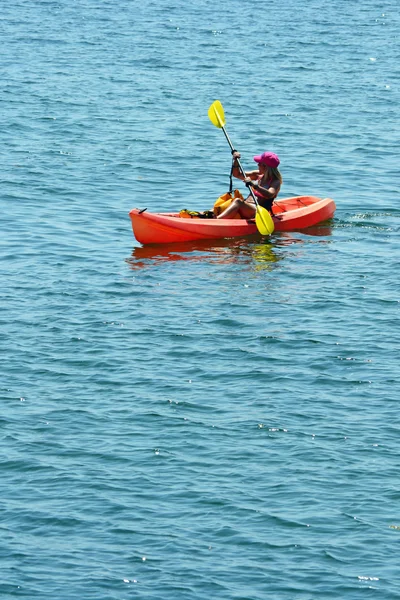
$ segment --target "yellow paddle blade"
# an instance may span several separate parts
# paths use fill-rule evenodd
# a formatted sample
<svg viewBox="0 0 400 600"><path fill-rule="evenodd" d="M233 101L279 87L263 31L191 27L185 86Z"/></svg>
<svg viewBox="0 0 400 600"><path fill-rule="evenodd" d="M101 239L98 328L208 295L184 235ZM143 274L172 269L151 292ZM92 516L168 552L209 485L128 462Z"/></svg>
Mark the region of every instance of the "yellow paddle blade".
<svg viewBox="0 0 400 600"><path fill-rule="evenodd" d="M208 116L211 121L216 127L221 128L225 126L225 119L223 106L219 100L215 100L208 110Z"/></svg>
<svg viewBox="0 0 400 600"><path fill-rule="evenodd" d="M257 228L260 234L265 235L271 235L274 230L274 223L272 218L269 212L264 208L258 205L255 219Z"/></svg>

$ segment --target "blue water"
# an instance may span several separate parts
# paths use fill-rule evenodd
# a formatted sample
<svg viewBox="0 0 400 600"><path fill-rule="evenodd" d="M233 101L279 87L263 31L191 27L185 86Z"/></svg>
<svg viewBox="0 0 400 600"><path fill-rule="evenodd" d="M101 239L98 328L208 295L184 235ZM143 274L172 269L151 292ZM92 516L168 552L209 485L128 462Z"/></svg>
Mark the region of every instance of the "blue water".
<svg viewBox="0 0 400 600"><path fill-rule="evenodd" d="M399 322L399 105L400 99L399 14L397 1L363 0L243 2L109 1L18 0L2 5L0 21L2 55L1 112L1 360L0 597L64 600L193 599L287 600L400 598L398 555L400 540L399 452L400 446L398 338ZM128 213L135 205L155 211L209 209L228 185L230 154L225 138L208 120L207 109L216 98L224 104L227 130L248 169L254 154L270 149L280 156L284 182L280 197L307 194L334 198L338 208L333 221L309 231L235 240L144 248L133 239Z"/></svg>

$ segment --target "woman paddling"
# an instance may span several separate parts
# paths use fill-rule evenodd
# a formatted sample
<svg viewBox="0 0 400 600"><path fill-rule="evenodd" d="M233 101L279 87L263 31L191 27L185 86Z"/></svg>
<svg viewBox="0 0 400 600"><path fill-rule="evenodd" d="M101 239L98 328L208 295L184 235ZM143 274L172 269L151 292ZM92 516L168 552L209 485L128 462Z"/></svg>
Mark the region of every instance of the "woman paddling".
<svg viewBox="0 0 400 600"><path fill-rule="evenodd" d="M272 214L272 205L274 200L278 194L282 183L282 177L278 169L280 161L277 155L271 152L266 152L253 158L258 165L258 170L247 172L243 175L239 169L238 160L241 154L235 151L233 153L233 167L232 172L233 176L244 181L247 187L251 186L260 206L264 207ZM256 211L256 206L251 194L245 199L236 198L217 218L220 219L230 219L239 216L244 219L250 219L255 217Z"/></svg>

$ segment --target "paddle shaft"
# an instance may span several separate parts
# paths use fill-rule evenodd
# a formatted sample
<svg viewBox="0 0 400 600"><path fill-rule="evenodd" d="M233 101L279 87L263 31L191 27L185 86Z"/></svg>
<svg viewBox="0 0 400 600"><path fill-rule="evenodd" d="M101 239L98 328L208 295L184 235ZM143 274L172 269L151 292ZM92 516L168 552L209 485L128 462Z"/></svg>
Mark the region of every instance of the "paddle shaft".
<svg viewBox="0 0 400 600"><path fill-rule="evenodd" d="M250 184L248 186L250 194L255 204L256 211L256 215L255 219L258 231L263 235L270 235L274 230L274 223L271 214L264 208L260 206ZM232 143L225 128L224 115L224 110L220 101L216 101L209 107L208 115L212 123L217 127L222 129L233 154L235 151ZM246 174L238 158L236 158L236 163L243 178L246 179Z"/></svg>
<svg viewBox="0 0 400 600"><path fill-rule="evenodd" d="M233 145L225 128L220 121L221 127L230 147L232 152L232 154L235 150ZM259 207L259 204L253 190L251 186L248 187L249 191L257 207ZM246 177L246 174L241 164L240 159L236 158L239 169L243 176L244 177Z"/></svg>

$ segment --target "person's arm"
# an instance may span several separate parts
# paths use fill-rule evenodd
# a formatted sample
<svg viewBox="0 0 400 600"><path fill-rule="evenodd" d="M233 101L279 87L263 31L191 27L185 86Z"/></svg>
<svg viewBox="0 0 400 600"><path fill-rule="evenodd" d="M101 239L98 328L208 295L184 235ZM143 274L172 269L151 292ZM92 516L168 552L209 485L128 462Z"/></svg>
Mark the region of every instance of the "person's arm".
<svg viewBox="0 0 400 600"><path fill-rule="evenodd" d="M233 165L232 174L234 177L239 179L243 181L247 178L251 179L252 180L256 180L259 174L258 170L253 171L245 172L245 175L243 175L239 168L238 161L239 158L240 160L240 153L235 151L233 154Z"/></svg>
<svg viewBox="0 0 400 600"><path fill-rule="evenodd" d="M276 197L279 191L280 187L277 183L278 182L273 182L273 184L268 188L263 187L260 185L256 183L251 183L251 186L264 197L267 199L272 199Z"/></svg>
<svg viewBox="0 0 400 600"><path fill-rule="evenodd" d="M269 188L266 188L258 184L259 183L247 182L245 181L246 185L251 185L251 187L261 194L264 198L269 199L274 199L277 195L278 194L280 189L280 185L278 180L275 180Z"/></svg>

